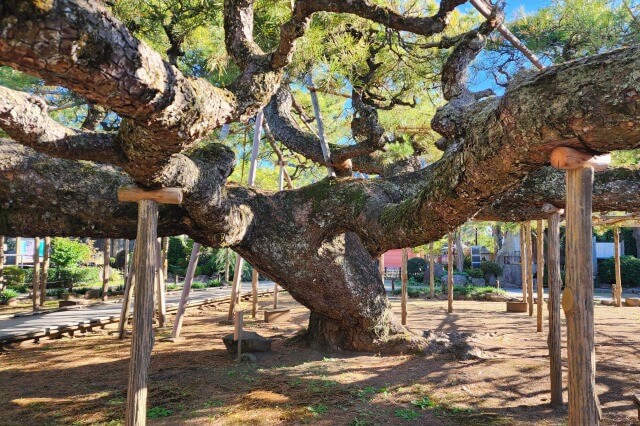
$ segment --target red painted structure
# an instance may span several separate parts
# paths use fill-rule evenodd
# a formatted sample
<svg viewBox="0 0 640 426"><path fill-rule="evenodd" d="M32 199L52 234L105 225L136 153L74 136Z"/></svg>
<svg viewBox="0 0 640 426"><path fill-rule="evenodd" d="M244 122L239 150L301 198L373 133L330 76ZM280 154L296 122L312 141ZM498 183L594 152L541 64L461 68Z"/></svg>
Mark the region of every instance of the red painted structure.
<svg viewBox="0 0 640 426"><path fill-rule="evenodd" d="M402 266L402 249L394 249L384 253L384 266L388 268L398 268ZM408 259L414 258L419 256L410 249L408 249Z"/></svg>

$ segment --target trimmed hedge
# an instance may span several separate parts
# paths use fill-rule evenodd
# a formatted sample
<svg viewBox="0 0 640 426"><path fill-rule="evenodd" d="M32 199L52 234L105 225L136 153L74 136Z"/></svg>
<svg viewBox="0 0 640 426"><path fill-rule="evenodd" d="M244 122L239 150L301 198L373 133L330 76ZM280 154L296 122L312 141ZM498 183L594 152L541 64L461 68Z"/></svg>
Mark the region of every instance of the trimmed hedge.
<svg viewBox="0 0 640 426"><path fill-rule="evenodd" d="M620 262L621 264L621 275L623 287L633 287L640 286L640 260L632 256L621 256ZM615 267L614 258L601 260L598 266L598 278L601 283L607 283L611 284L615 283Z"/></svg>
<svg viewBox="0 0 640 426"><path fill-rule="evenodd" d="M7 286L18 286L24 283L27 275L27 271L23 269L18 266L6 266L3 271L3 275L5 282Z"/></svg>
<svg viewBox="0 0 640 426"><path fill-rule="evenodd" d="M424 277L424 273L428 270L428 264L426 260L417 256L416 258L412 258L408 260L407 265L407 273L409 278L414 278L415 281L423 281Z"/></svg>

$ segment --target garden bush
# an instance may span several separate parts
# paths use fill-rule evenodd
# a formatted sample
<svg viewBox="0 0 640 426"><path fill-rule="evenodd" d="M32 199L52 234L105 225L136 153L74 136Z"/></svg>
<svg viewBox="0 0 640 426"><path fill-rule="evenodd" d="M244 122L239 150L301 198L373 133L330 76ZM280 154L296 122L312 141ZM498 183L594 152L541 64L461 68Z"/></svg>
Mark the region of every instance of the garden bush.
<svg viewBox="0 0 640 426"><path fill-rule="evenodd" d="M72 267L57 268L57 271L55 280L61 282L62 286L69 287L78 284L92 284L101 283L100 274L100 267L86 267L70 266ZM112 277L113 275L114 270L112 270ZM119 279L122 279L121 274Z"/></svg>
<svg viewBox="0 0 640 426"><path fill-rule="evenodd" d="M422 281L424 278L424 274L428 269L428 264L426 260L417 256L416 258L412 258L408 260L407 265L407 272L409 279L413 278L416 281Z"/></svg>
<svg viewBox="0 0 640 426"><path fill-rule="evenodd" d="M25 283L27 272L18 266L6 266L3 271L3 276L5 280L6 285L11 287L20 285Z"/></svg>
<svg viewBox="0 0 640 426"><path fill-rule="evenodd" d="M17 284L15 285L7 286L7 288L15 291L19 293L27 293L30 291L30 287L26 284Z"/></svg>
<svg viewBox="0 0 640 426"><path fill-rule="evenodd" d="M222 282L220 280L216 279L212 280L211 280L205 285L209 288L214 287L220 287L222 286Z"/></svg>
<svg viewBox="0 0 640 426"><path fill-rule="evenodd" d="M620 262L621 264L621 271L622 285L625 287L631 287L640 286L640 260L632 256L621 256ZM615 270L614 257L600 261L598 268L598 277L600 282L611 284L615 283Z"/></svg>
<svg viewBox="0 0 640 426"><path fill-rule="evenodd" d="M6 289L1 292L0 293L0 303L5 303L9 301L9 300L18 296L18 292L14 290L10 289Z"/></svg>
<svg viewBox="0 0 640 426"><path fill-rule="evenodd" d="M200 282L193 282L192 285L192 289L205 289L206 287L206 285L204 283Z"/></svg>
<svg viewBox="0 0 640 426"><path fill-rule="evenodd" d="M473 278L484 278L484 273L482 269L478 268L472 268L464 271L468 277Z"/></svg>
<svg viewBox="0 0 640 426"><path fill-rule="evenodd" d="M87 244L68 238L53 238L51 245L52 246L52 250L50 258L52 264L59 268L67 268L79 265L89 259L92 253L92 248Z"/></svg>
<svg viewBox="0 0 640 426"><path fill-rule="evenodd" d="M490 276L499 277L503 271L501 266L495 262L489 261L482 261L480 265L480 269L482 270L484 277L488 279Z"/></svg>

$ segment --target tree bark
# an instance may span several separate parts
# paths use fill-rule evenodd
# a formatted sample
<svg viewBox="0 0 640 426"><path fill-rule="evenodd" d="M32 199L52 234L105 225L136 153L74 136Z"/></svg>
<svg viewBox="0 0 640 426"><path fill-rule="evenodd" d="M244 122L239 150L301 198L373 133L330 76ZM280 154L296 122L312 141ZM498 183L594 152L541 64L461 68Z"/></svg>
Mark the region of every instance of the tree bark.
<svg viewBox="0 0 640 426"><path fill-rule="evenodd" d="M566 316L567 328L568 378L569 400L569 426L598 425L601 417L595 385L595 366L593 283L592 248L592 212L591 199L594 169L588 167L583 169L567 170L566 245L566 285L562 298L562 306Z"/></svg>
<svg viewBox="0 0 640 426"><path fill-rule="evenodd" d="M48 278L48 274L50 259L51 241L51 237L45 237L44 242L45 240L44 249L42 267L40 281L40 306L43 306L46 299L46 290Z"/></svg>
<svg viewBox="0 0 640 426"><path fill-rule="evenodd" d="M139 202L137 243L134 252L135 307L133 317L133 328L129 369L129 376L125 417L126 425L131 426L146 425L146 413L148 373L154 341L153 320L153 296L157 265L156 253L157 249L157 236L156 229L158 214L158 206L155 201L143 200Z"/></svg>
<svg viewBox="0 0 640 426"><path fill-rule="evenodd" d="M158 324L161 328L166 326L167 319L166 308L165 279L163 271L161 252L161 244L158 239L156 242L156 276L157 306L156 306L158 318Z"/></svg>
<svg viewBox="0 0 640 426"><path fill-rule="evenodd" d="M167 237L162 237L161 239L162 251L162 258L161 256L162 263L162 267L163 273L165 280L168 278L168 258L167 258L169 246L169 238Z"/></svg>
<svg viewBox="0 0 640 426"><path fill-rule="evenodd" d="M561 406L563 403L563 391L562 372L561 349L562 345L560 301L562 284L560 265L560 217L559 213L555 212L549 215L548 224L548 243L547 248L548 252L549 294L548 308L549 312L549 328L548 343L550 362L550 374L551 404L555 406Z"/></svg>
<svg viewBox="0 0 640 426"><path fill-rule="evenodd" d="M527 281L528 274L527 270L528 264L528 254L526 234L526 226L524 223L520 225L520 258L522 290L522 294L523 302L527 302Z"/></svg>

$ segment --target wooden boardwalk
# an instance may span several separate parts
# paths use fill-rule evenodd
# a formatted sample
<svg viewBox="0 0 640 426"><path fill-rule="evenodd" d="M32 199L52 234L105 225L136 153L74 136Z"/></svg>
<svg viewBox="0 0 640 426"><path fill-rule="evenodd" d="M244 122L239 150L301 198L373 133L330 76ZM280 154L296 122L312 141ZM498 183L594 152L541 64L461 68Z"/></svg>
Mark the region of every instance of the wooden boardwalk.
<svg viewBox="0 0 640 426"><path fill-rule="evenodd" d="M37 340L48 337L54 338L66 333L72 335L77 331L90 330L95 327L104 327L104 325L118 322L122 305L121 301L75 306L36 314L18 315L0 320L0 345L28 340ZM202 290L192 290L189 299L188 308L205 305L225 302L229 300L231 289L230 285L219 288L210 288ZM167 313L177 310L180 295L180 291L167 293ZM259 295L266 295L273 292L273 282L260 282L258 289ZM250 291L243 291L240 295L244 298L251 295ZM243 287L247 288L250 284L244 283Z"/></svg>

